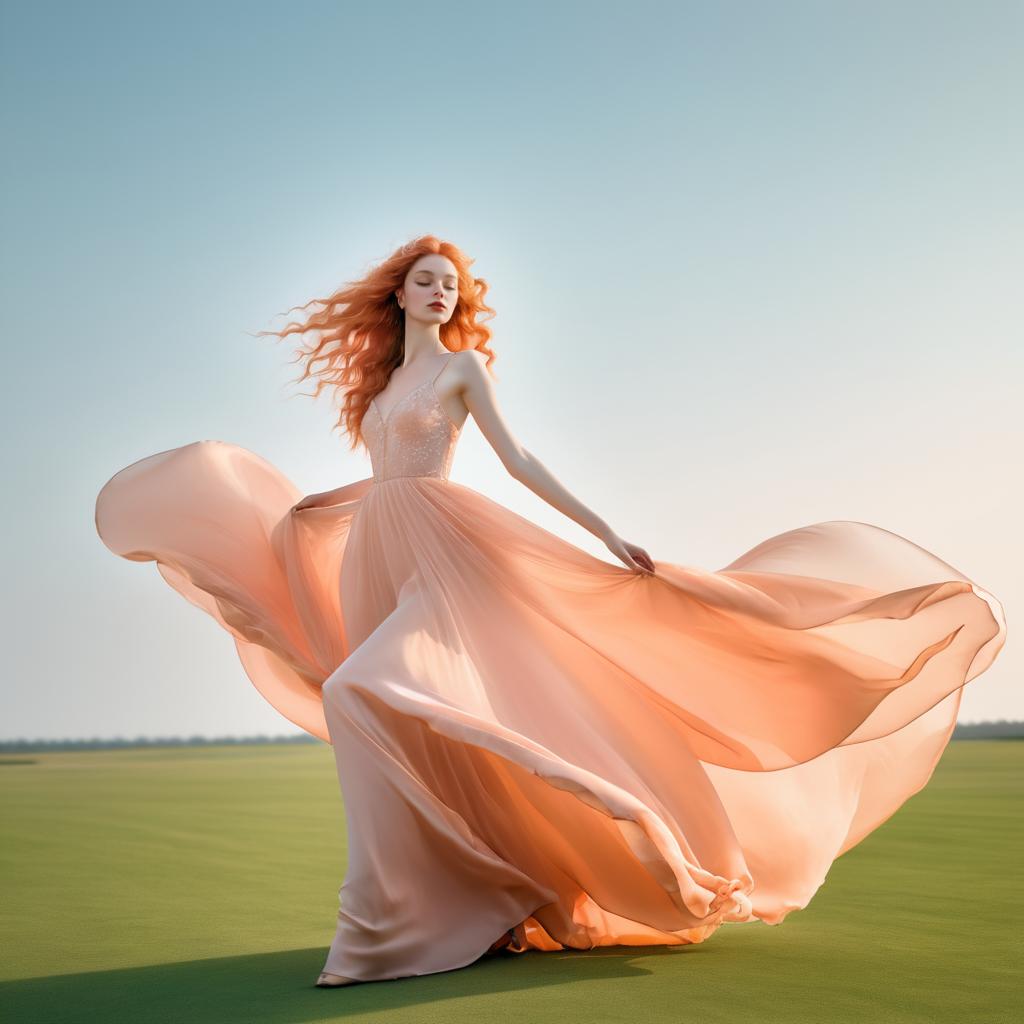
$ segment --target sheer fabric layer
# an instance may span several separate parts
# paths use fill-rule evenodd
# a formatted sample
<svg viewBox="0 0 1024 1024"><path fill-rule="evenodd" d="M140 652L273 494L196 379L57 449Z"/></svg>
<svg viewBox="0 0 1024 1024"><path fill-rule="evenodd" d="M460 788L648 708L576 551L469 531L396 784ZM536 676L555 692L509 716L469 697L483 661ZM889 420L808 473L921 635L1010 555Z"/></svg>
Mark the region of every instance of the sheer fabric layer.
<svg viewBox="0 0 1024 1024"><path fill-rule="evenodd" d="M810 901L834 859L870 833L927 782L952 732L963 686L989 666L1004 643L1006 627L999 601L936 556L884 529L848 520L817 523L769 538L717 572L658 561L654 578L600 560L484 496L439 474L356 480L327 508L291 513L300 491L268 462L237 446L208 440L145 458L112 477L97 499L96 527L107 547L128 560L153 560L168 583L227 629L255 688L287 719L333 745L349 829L349 861L326 971L366 980L451 970L477 959L505 930L523 922L530 949L702 941L725 921L778 922Z"/></svg>

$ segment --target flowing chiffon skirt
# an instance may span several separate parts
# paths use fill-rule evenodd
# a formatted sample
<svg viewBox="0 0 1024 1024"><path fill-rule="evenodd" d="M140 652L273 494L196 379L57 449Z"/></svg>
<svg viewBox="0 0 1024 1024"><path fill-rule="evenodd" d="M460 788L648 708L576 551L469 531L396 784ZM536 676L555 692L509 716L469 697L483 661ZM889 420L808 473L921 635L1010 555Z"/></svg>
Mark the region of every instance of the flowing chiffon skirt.
<svg viewBox="0 0 1024 1024"><path fill-rule="evenodd" d="M205 440L142 459L113 476L97 498L96 527L106 546L125 559L156 561L163 579L232 634L245 672L282 716L332 745L344 797L350 851L334 939L324 970L367 981L459 968L477 959L505 930L522 923L527 949L700 942L727 920L778 923L811 900L835 858L861 840L926 784L952 733L963 686L990 665L1006 639L1003 609L993 596L931 553L886 529L850 520L816 523L769 538L718 571L658 562L653 578L598 559L468 487L436 476L355 481L331 507L290 512L302 493L267 461L236 445Z"/></svg>

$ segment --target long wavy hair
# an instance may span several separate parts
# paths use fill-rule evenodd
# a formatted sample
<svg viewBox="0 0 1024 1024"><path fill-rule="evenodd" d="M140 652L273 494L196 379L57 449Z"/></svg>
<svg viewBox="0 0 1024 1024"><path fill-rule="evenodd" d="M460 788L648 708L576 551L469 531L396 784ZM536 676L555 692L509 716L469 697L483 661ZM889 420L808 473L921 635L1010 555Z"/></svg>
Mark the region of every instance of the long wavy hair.
<svg viewBox="0 0 1024 1024"><path fill-rule="evenodd" d="M336 425L349 434L351 450L365 442L360 425L374 396L385 388L393 370L402 363L404 356L405 315L394 292L402 286L412 265L424 254L442 254L455 265L458 277L458 299L451 317L440 328L440 338L448 350L476 349L487 356L488 369L496 356L487 346L493 332L476 318L482 314L490 320L496 313L484 300L489 284L468 271L473 262L454 244L426 234L403 245L358 281L347 283L326 298L314 298L303 305L290 307L283 315L315 305L319 307L302 322L291 321L280 331L258 331L256 336L275 335L280 341L294 334L319 333L315 344L304 344L292 362L305 361L303 372L294 383L316 378L315 390L305 396L315 398L328 386L345 395Z"/></svg>

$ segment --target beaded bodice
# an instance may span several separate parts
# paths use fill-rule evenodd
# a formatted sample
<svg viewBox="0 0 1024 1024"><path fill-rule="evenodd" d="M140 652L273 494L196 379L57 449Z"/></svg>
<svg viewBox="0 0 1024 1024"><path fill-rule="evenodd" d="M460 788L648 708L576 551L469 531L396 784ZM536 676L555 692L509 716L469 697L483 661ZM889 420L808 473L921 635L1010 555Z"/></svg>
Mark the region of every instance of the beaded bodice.
<svg viewBox="0 0 1024 1024"><path fill-rule="evenodd" d="M371 459L373 480L377 482L402 477L430 476L448 479L461 428L454 423L438 399L435 384L454 353L446 352L426 366L426 378L410 388L402 381L402 393L396 398L387 394L395 388L391 382L372 401L363 419L362 428ZM384 399L383 412L378 398Z"/></svg>

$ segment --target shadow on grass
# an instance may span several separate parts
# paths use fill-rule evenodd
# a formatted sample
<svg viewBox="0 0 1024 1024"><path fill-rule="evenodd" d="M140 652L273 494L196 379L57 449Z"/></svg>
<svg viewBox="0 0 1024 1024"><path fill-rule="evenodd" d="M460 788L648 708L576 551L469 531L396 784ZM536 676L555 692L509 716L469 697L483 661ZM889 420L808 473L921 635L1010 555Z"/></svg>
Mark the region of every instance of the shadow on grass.
<svg viewBox="0 0 1024 1024"><path fill-rule="evenodd" d="M0 998L8 1020L52 1023L130 1020L154 1022L189 1020L190 1024L250 1024L254 1021L282 1024L420 1006L468 997L590 981L646 976L642 961L657 957L702 954L701 945L671 947L601 947L589 950L537 951L486 958L459 969L434 974L331 988L317 988L314 983L323 965L324 950L319 948L63 975L14 981L0 984ZM457 1019L458 1009L448 1006L444 1019Z"/></svg>

